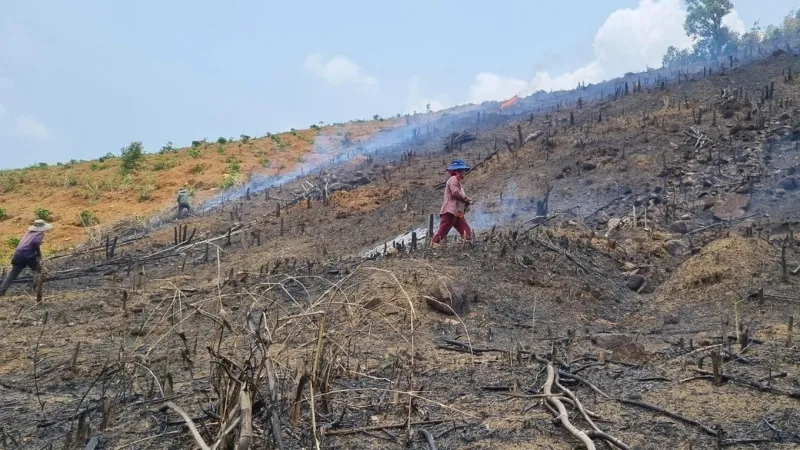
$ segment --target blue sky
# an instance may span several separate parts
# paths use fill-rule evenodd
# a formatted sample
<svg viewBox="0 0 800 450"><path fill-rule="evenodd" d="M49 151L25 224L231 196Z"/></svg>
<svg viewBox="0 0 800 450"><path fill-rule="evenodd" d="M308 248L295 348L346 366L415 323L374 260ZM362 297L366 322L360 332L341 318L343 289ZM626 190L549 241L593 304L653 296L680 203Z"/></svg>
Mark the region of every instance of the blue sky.
<svg viewBox="0 0 800 450"><path fill-rule="evenodd" d="M182 147L194 139L254 135L305 127L320 121L327 123L421 110L430 102L434 108L507 97L540 89L573 87L579 81L595 82L658 63L667 45L689 45L681 27L684 13L680 0L575 0L569 1L493 0L375 2L354 0L277 2L249 0L213 1L110 1L0 0L0 153L0 168L20 167L36 163L96 158L140 139L148 151L156 151L169 140ZM736 11L727 21L733 28L778 22L799 0L734 0Z"/></svg>

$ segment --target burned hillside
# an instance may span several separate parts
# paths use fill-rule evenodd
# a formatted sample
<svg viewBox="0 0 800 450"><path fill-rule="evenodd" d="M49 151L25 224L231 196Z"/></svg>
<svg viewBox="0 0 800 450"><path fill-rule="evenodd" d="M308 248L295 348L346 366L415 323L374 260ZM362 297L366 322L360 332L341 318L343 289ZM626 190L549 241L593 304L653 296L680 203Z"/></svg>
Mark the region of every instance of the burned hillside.
<svg viewBox="0 0 800 450"><path fill-rule="evenodd" d="M4 448L553 448L796 448L800 441L800 352L793 334L793 319L800 311L798 229L800 107L795 55L782 54L720 73L695 73L664 83L647 82L611 97L568 100L511 112L478 107L452 115L447 125L409 124L410 135L388 145L348 151L269 189L245 189L187 219L150 225L121 223L105 237L50 261L40 301L25 279L3 301L0 370L0 444ZM446 164L459 157L473 166L463 183L475 203L467 216L476 232L471 245L449 238L439 250L428 247L432 215L439 213Z"/></svg>

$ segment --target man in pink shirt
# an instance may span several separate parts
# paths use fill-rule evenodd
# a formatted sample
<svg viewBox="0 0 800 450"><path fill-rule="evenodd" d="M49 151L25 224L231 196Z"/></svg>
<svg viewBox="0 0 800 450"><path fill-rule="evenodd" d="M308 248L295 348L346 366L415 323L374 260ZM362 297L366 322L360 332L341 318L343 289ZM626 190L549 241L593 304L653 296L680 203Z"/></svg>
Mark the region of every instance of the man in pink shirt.
<svg viewBox="0 0 800 450"><path fill-rule="evenodd" d="M470 241L472 236L471 230L464 216L468 205L473 202L465 193L461 185L461 181L470 168L463 160L454 160L447 169L449 176L444 192L444 201L440 213L440 224L438 230L434 235L431 242L432 248L437 248L453 227L454 227L465 241Z"/></svg>

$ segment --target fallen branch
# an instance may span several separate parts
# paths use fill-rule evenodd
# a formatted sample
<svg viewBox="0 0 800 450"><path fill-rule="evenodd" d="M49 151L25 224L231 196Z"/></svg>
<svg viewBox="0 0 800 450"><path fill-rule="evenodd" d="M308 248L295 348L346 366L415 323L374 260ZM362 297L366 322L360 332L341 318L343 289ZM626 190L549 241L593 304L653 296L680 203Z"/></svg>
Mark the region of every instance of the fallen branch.
<svg viewBox="0 0 800 450"><path fill-rule="evenodd" d="M588 435L571 424L569 420L569 416L563 403L556 397L548 397L547 402L551 407L555 409L558 413L554 420L560 422L563 427L583 443L587 450L596 450L594 443ZM551 395L552 387L555 381L555 370L549 361L546 368L547 372L547 377L543 387L543 390L546 395Z"/></svg>
<svg viewBox="0 0 800 450"><path fill-rule="evenodd" d="M716 227L721 225L730 224L757 216L758 214L756 213L739 218L726 220L703 227L687 232L682 236L685 236L700 232L708 229Z"/></svg>
<svg viewBox="0 0 800 450"><path fill-rule="evenodd" d="M429 450L438 450L433 437L431 433L425 429L420 429L420 433L424 436L428 445Z"/></svg>
<svg viewBox="0 0 800 450"><path fill-rule="evenodd" d="M373 431L389 429L395 429L404 428L411 426L436 425L445 422L445 420L430 420L428 421L423 421L407 423L403 423L384 425L380 425L334 430L321 430L321 435L325 436L344 435L355 434L368 431Z"/></svg>
<svg viewBox="0 0 800 450"><path fill-rule="evenodd" d="M164 405L170 408L180 415L183 419L190 431L193 437L202 450L211 450L209 446L205 442L194 424L194 423L190 416L181 408L172 402L168 402Z"/></svg>
<svg viewBox="0 0 800 450"><path fill-rule="evenodd" d="M488 353L493 352L508 353L508 350L499 349L493 348L484 348L474 347L469 344L454 340L444 339L445 343L456 346L457 348L450 347L445 345L439 345L438 348L447 350L464 352L467 353Z"/></svg>
<svg viewBox="0 0 800 450"><path fill-rule="evenodd" d="M657 406L635 400L631 400L618 398L617 401L623 404L636 406L654 411L685 423L698 427L706 433L712 436L717 436L717 431L705 425L694 419L688 418L664 409Z"/></svg>
<svg viewBox="0 0 800 450"><path fill-rule="evenodd" d="M759 391L790 397L788 398L800 399L800 392L794 391L787 391L770 386L764 385L758 382L720 373L720 376L723 380L732 382L759 390ZM700 369L695 369L695 372L705 375L713 375L711 372Z"/></svg>

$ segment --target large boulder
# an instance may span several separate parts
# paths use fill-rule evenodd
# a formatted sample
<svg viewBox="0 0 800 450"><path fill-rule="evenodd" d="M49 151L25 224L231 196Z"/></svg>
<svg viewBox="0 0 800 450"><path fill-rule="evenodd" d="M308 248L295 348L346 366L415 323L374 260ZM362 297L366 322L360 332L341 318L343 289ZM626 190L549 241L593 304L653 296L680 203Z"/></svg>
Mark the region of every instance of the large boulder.
<svg viewBox="0 0 800 450"><path fill-rule="evenodd" d="M677 220L679 221L672 222L669 227L670 231L674 233L682 234L686 234L689 230L688 225L685 221L681 220Z"/></svg>
<svg viewBox="0 0 800 450"><path fill-rule="evenodd" d="M676 240L671 240L667 241L664 245L665 249L673 256L682 256L687 253L688 249L684 242L680 240L674 239Z"/></svg>
<svg viewBox="0 0 800 450"><path fill-rule="evenodd" d="M750 198L748 195L736 194L726 194L721 200L717 201L712 209L713 214L717 219L724 220L731 220L740 218L744 216L750 203Z"/></svg>
<svg viewBox="0 0 800 450"><path fill-rule="evenodd" d="M632 274L627 276L626 281L627 286L632 290L640 294L649 294L654 292L655 288L650 280L646 277L639 274Z"/></svg>

